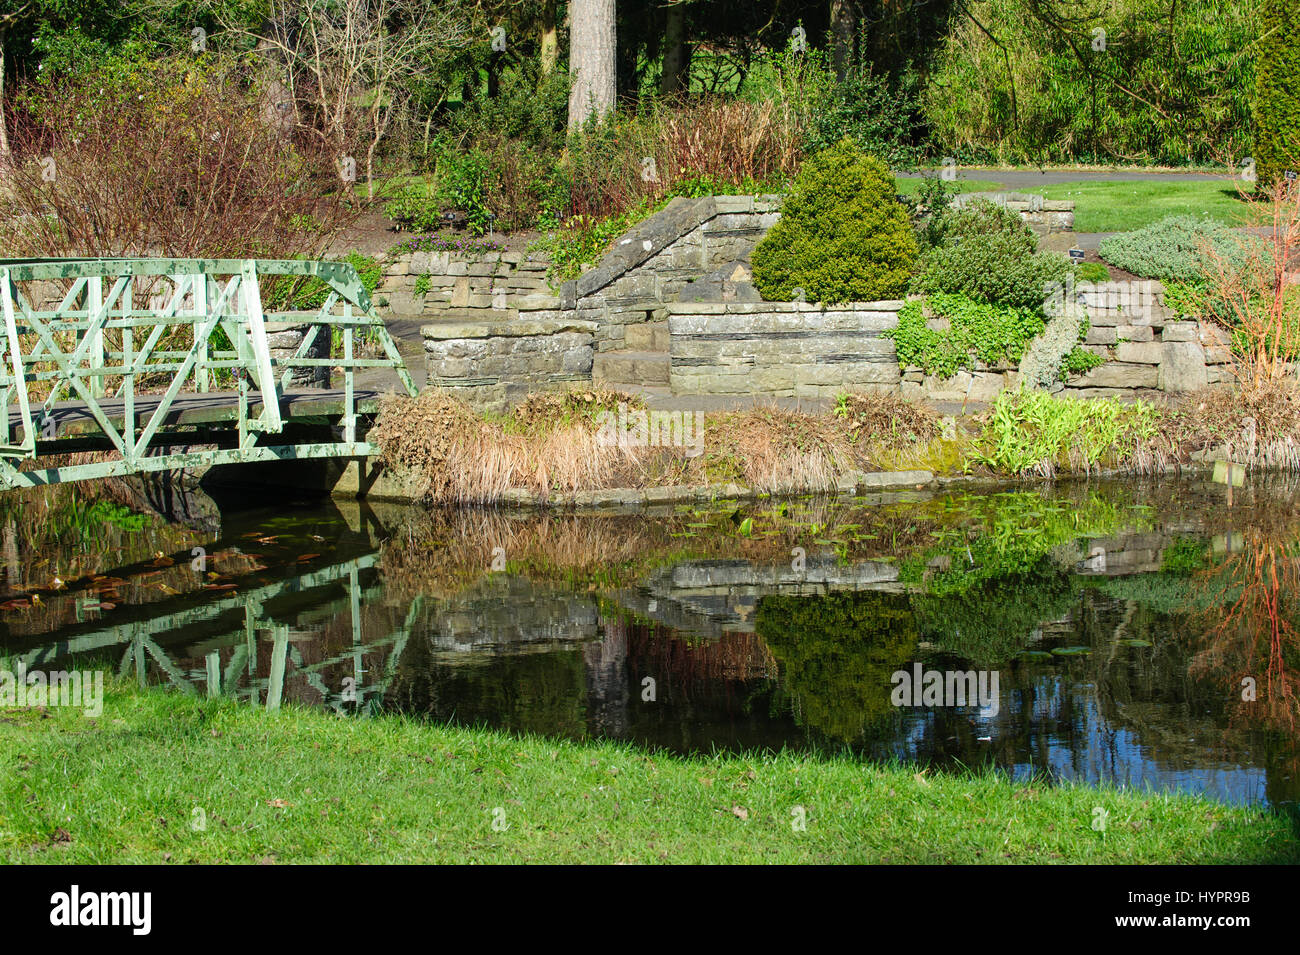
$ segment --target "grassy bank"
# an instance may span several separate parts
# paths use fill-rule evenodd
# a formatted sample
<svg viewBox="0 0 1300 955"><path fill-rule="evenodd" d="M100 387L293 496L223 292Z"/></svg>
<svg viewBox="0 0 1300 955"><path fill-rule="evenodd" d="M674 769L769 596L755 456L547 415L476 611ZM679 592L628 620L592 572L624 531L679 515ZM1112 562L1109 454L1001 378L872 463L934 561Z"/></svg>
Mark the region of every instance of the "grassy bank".
<svg viewBox="0 0 1300 955"><path fill-rule="evenodd" d="M869 473L922 470L938 475L1018 478L1113 472L1149 474L1192 463L1202 453L1230 454L1233 461L1250 467L1300 469L1300 390L1282 381L1250 393L1221 389L1129 404L1113 398L1076 399L1035 392L1005 392L981 415L946 419L933 409L892 395L842 394L824 414L770 407L707 413L695 422L678 412L677 433L653 424L640 437L606 430L618 407L628 420L645 412L643 399L603 390L534 394L507 415L481 415L459 400L431 388L415 399L388 397L368 438L380 448L383 464L410 476L406 492L434 503L494 503L510 491L524 489L540 502L555 493L628 489L738 486L762 494L834 493ZM1244 442L1243 427L1255 437Z"/></svg>
<svg viewBox="0 0 1300 955"><path fill-rule="evenodd" d="M93 721L66 709L0 711L0 858L8 862L569 862L1254 863L1300 861L1300 848L1286 820L1265 812L1223 806L1195 796L1164 796L1077 786L1017 785L993 776L919 775L908 767L874 768L844 759L790 755L683 759L610 744L578 744L429 726L392 716L359 721L292 707L272 714L228 701L207 701L117 684L107 688L103 717ZM1106 831L1091 828L1096 806L1108 812ZM806 809L806 830L795 828L796 806ZM206 829L195 831L196 808L206 817Z"/></svg>

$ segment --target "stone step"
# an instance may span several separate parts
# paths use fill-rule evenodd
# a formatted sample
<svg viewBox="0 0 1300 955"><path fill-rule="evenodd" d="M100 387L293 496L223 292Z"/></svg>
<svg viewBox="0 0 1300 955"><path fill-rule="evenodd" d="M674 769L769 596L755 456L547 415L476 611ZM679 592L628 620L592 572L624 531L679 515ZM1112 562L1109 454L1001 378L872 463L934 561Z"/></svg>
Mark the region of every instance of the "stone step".
<svg viewBox="0 0 1300 955"><path fill-rule="evenodd" d="M597 383L617 382L626 384L667 385L669 380L670 356L667 352L623 350L597 353L594 357L593 380Z"/></svg>
<svg viewBox="0 0 1300 955"><path fill-rule="evenodd" d="M625 326L624 332L625 336L624 345L627 350L661 352L669 352L670 337L668 323L665 319L664 321L640 323Z"/></svg>

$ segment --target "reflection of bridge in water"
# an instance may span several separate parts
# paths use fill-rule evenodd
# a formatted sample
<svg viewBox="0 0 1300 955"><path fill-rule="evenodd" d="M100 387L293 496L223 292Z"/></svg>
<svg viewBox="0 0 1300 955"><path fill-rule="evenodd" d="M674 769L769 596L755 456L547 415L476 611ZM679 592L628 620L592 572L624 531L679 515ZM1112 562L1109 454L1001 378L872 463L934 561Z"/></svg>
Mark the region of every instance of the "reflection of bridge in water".
<svg viewBox="0 0 1300 955"><path fill-rule="evenodd" d="M420 597L412 601L404 623L382 637L362 639L362 605L380 589L374 570L377 556L372 553L333 563L285 579L194 604L188 595L148 605L148 616L132 622L82 630L39 648L14 655L30 670L44 668L63 658L122 650L118 675L135 675L145 686L151 661L168 683L181 691L213 697L228 695L273 709L280 707L290 669L319 695L319 703L339 711L382 698L424 603ZM339 620L346 613L351 639L346 648L308 662L294 638L319 636L312 623ZM377 653L386 657L383 667L371 668L365 663ZM203 659L203 669L185 669L182 660ZM264 634L270 642L269 656L260 646Z"/></svg>

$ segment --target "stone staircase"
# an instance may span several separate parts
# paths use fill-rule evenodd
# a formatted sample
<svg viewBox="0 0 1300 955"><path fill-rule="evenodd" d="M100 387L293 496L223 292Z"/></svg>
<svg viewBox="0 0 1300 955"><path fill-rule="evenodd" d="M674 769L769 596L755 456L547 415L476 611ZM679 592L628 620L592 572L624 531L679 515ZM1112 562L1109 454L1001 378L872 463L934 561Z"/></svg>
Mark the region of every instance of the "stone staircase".
<svg viewBox="0 0 1300 955"><path fill-rule="evenodd" d="M598 352L593 358L593 385L631 392L650 390L668 389L670 360L668 324L665 320L626 325L623 349Z"/></svg>

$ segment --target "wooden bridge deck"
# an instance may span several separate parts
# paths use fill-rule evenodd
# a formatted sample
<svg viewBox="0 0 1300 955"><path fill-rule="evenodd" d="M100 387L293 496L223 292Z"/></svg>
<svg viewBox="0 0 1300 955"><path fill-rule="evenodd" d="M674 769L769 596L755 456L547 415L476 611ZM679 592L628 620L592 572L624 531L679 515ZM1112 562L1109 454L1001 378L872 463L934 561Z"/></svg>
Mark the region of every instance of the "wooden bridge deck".
<svg viewBox="0 0 1300 955"><path fill-rule="evenodd" d="M234 426L238 417L238 392L181 393L175 397L162 422L163 427ZM346 392L342 389L300 389L279 395L280 414L285 422L303 422L315 419L339 419L344 413ZM96 435L102 430L86 404L80 401L64 401L54 404L51 414L59 438ZM145 425L161 402L163 395L136 395L134 415L137 430ZM124 400L105 397L98 400L99 407L111 423L120 430L125 416ZM377 413L380 392L372 390L356 390L354 394L357 414ZM23 424L18 406L11 404L6 408L11 434L16 434ZM261 413L261 396L254 392L249 399L249 416L254 417Z"/></svg>

